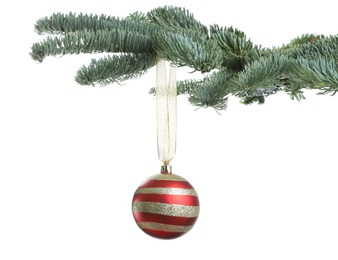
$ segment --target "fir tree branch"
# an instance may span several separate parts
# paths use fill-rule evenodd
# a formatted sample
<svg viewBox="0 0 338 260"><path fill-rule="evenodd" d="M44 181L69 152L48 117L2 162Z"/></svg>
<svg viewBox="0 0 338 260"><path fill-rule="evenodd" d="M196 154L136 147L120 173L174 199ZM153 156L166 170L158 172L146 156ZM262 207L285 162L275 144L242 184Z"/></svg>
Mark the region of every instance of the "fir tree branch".
<svg viewBox="0 0 338 260"><path fill-rule="evenodd" d="M239 87L239 93L243 91L245 92L249 89L254 92L258 89L269 87L276 83L276 80L283 77L283 76L286 71L287 65L289 61L287 56L277 53L274 54L255 61L245 66L244 70L238 73L236 79L236 83Z"/></svg>
<svg viewBox="0 0 338 260"><path fill-rule="evenodd" d="M192 89L199 86L200 85L198 84L203 82L203 80L184 80L180 81L177 81L177 95L181 95L188 94L190 93ZM149 94L155 95L156 93L155 87L153 87L149 90Z"/></svg>
<svg viewBox="0 0 338 260"><path fill-rule="evenodd" d="M236 74L232 80L234 85L232 93L236 96L240 98L243 104L251 104L258 101L258 104L262 104L265 102L265 98L280 91L284 89L285 86L289 85L289 79L284 76L287 71L289 59L285 56L277 52L269 56L263 57L253 62L246 65L244 69L240 72Z"/></svg>
<svg viewBox="0 0 338 260"><path fill-rule="evenodd" d="M69 14L55 13L49 17L45 17L38 20L35 25L35 32L41 35L44 34L62 34L79 31L90 31L94 32L98 31L102 31L121 30L149 36L153 35L158 28L158 26L151 24L145 15L141 13L137 12L131 14L124 19L117 18L112 16L100 15L101 16L90 14L91 15L81 13L78 15L74 13L70 12Z"/></svg>
<svg viewBox="0 0 338 260"><path fill-rule="evenodd" d="M149 52L153 51L151 38L134 32L130 32L116 29L112 31L102 30L96 32L85 30L66 34L62 37L51 37L49 36L41 42L33 44L32 48L31 57L41 63L46 56L52 56L68 54L91 53L114 52L135 52L133 53Z"/></svg>
<svg viewBox="0 0 338 260"><path fill-rule="evenodd" d="M35 31L39 34L54 34L40 42L33 44L31 54L33 59L42 62L45 57L58 55L103 52L120 54L93 61L89 66L80 68L76 76L76 81L82 85L107 84L139 77L155 64L155 55L169 61L173 66L187 66L203 73L218 70L211 74L206 74L205 78L200 80L184 80L178 82L178 94L187 94L192 105L200 107L212 107L217 110L223 110L226 106L229 94L236 96L245 104L256 102L260 104L264 103L266 97L281 91L288 93L292 99L300 100L305 98L304 89L318 89L320 94L335 94L338 90L338 35L325 36L314 34L306 34L296 38L279 48L269 49L256 45L241 31L232 27L221 27L217 25L210 26L210 30L194 18L190 12L183 8L167 6L153 9L146 14L138 12L133 13L123 19L105 15L67 14L57 13L39 20L35 23Z"/></svg>
<svg viewBox="0 0 338 260"><path fill-rule="evenodd" d="M222 66L226 67L230 70L237 72L243 70L245 65L250 62L256 60L262 56L262 51L259 46L254 46L252 42L246 38L246 35L241 31L232 27L220 27L217 25L211 25L210 28L211 38L216 40L223 52L224 57Z"/></svg>
<svg viewBox="0 0 338 260"><path fill-rule="evenodd" d="M325 36L324 35L312 34L303 34L302 36L294 38L287 44L281 47L285 51L297 49L303 45L310 43L315 43L320 39L325 38Z"/></svg>
<svg viewBox="0 0 338 260"><path fill-rule="evenodd" d="M175 7L169 6L162 7L156 8L148 12L147 16L151 22L158 25L166 31L179 32L187 30L192 30L197 31L206 35L208 35L208 28L195 19L193 15L189 11L184 8Z"/></svg>
<svg viewBox="0 0 338 260"><path fill-rule="evenodd" d="M130 14L124 19L128 21L128 20L133 21L139 23L149 23L150 25L147 15L141 12L136 11L136 12Z"/></svg>
<svg viewBox="0 0 338 260"><path fill-rule="evenodd" d="M301 58L309 60L313 59L322 58L333 60L338 63L338 54L337 50L338 46L338 36L332 36L328 37L320 36L316 36L319 38L310 38L308 42L302 44L288 52L289 56L294 59ZM303 37L309 38L307 37L311 37L307 35Z"/></svg>
<svg viewBox="0 0 338 260"><path fill-rule="evenodd" d="M318 58L314 60L308 60L301 58L293 61L293 68L290 74L294 77L293 78L301 84L307 85L309 87L317 89L322 90L321 94L326 94L331 93L334 95L338 90L338 67L337 63L332 60L328 60L323 58Z"/></svg>
<svg viewBox="0 0 338 260"><path fill-rule="evenodd" d="M181 33L177 33L162 31L154 36L154 47L161 58L169 61L176 66L188 66L203 73L211 71L212 69L219 68L222 62L223 57L221 51L217 45L216 42L210 39L208 40L206 35L204 35L197 31L185 31Z"/></svg>
<svg viewBox="0 0 338 260"><path fill-rule="evenodd" d="M189 101L192 105L200 107L213 107L216 111L225 110L227 106L228 96L232 90L232 84L231 80L234 74L228 71L224 70L220 70L212 73L201 80L185 80L177 82L177 95L181 95L185 94L189 96ZM151 94L156 94L155 88L151 88L149 92Z"/></svg>
<svg viewBox="0 0 338 260"><path fill-rule="evenodd" d="M192 105L200 107L213 107L216 111L225 110L227 107L228 96L231 92L231 79L234 74L225 70L221 70L211 74L211 75L204 78L203 81L196 81L186 82L189 96L189 101Z"/></svg>
<svg viewBox="0 0 338 260"><path fill-rule="evenodd" d="M105 85L113 83L119 83L123 81L138 77L142 75L150 68L155 65L156 53L144 53L142 54L125 54L110 56L105 57L98 60L93 59L89 66L84 66L78 70L75 79L79 84L84 85L94 85L96 84Z"/></svg>
<svg viewBox="0 0 338 260"><path fill-rule="evenodd" d="M149 20L160 27L162 29L153 37L155 48L161 58L168 60L175 66L188 66L202 72L208 72L215 68L219 67L222 56L220 51L215 41L209 40L208 32L208 28L195 19L189 11L183 8L167 6L151 10L148 14Z"/></svg>
<svg viewBox="0 0 338 260"><path fill-rule="evenodd" d="M89 31L110 30L115 24L120 22L118 18L113 17L104 15L89 15L80 13L78 16L74 13L70 12L69 14L55 13L49 17L45 17L38 20L35 25L35 31L39 34L61 34L65 33L85 30Z"/></svg>
<svg viewBox="0 0 338 260"><path fill-rule="evenodd" d="M299 101L303 99L305 99L304 93L302 89L302 87L298 82L294 82L290 84L285 86L284 89L284 91L288 94L293 101L295 99Z"/></svg>

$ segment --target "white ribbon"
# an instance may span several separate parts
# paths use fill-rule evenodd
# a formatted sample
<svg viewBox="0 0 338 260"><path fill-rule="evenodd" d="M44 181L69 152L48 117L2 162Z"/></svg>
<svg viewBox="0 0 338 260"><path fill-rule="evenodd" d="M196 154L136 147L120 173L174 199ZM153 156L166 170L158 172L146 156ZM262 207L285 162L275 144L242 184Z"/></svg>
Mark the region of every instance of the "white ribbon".
<svg viewBox="0 0 338 260"><path fill-rule="evenodd" d="M177 96L176 73L175 68L170 66L169 85L167 81L166 68L166 62L158 58L156 66L156 101L157 123L157 137L158 155L159 159L163 162L164 166L168 165L175 155L176 151L176 139L177 117L176 115L177 111Z"/></svg>

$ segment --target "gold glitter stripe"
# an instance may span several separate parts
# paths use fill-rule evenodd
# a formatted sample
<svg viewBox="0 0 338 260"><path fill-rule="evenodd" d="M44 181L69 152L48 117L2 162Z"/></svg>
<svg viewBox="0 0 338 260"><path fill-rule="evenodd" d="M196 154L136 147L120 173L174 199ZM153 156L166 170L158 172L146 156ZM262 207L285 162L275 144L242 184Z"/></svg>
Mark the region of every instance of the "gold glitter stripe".
<svg viewBox="0 0 338 260"><path fill-rule="evenodd" d="M148 229L161 231L172 232L187 232L191 230L193 226L185 226L171 225L153 222L137 222L138 226L142 229Z"/></svg>
<svg viewBox="0 0 338 260"><path fill-rule="evenodd" d="M187 180L182 177L178 175L172 174L159 174L155 175L149 178L149 179L154 180L167 180L182 181L187 182Z"/></svg>
<svg viewBox="0 0 338 260"><path fill-rule="evenodd" d="M154 202L133 202L132 207L133 212L144 212L158 214L170 216L185 217L197 217L199 214L199 206L186 206L173 204L169 204Z"/></svg>
<svg viewBox="0 0 338 260"><path fill-rule="evenodd" d="M140 188L136 190L135 194L162 194L179 195L185 195L198 196L196 191L193 189L172 188L171 188Z"/></svg>

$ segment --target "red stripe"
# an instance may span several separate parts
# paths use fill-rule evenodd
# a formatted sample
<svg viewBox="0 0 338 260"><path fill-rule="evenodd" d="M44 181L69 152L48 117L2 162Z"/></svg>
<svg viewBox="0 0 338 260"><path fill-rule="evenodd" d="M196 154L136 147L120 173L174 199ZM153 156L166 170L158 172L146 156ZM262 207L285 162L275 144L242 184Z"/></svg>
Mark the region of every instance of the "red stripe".
<svg viewBox="0 0 338 260"><path fill-rule="evenodd" d="M189 226L194 225L197 220L197 217L188 218L184 217L179 217L163 215L151 213L139 212L133 212L134 218L136 222L154 222L159 223L172 225Z"/></svg>
<svg viewBox="0 0 338 260"><path fill-rule="evenodd" d="M197 196L185 195L181 195L161 194L135 194L133 200L135 202L157 202L171 204L189 206L199 206L199 201Z"/></svg>
<svg viewBox="0 0 338 260"><path fill-rule="evenodd" d="M151 236L162 239L172 239L177 238L185 234L186 233L180 232L170 232L154 230L146 229L142 229L144 232Z"/></svg>
<svg viewBox="0 0 338 260"><path fill-rule="evenodd" d="M154 188L158 187L173 188L180 188L193 189L192 185L188 182L184 181L180 181L162 180L149 180L140 186L139 188Z"/></svg>

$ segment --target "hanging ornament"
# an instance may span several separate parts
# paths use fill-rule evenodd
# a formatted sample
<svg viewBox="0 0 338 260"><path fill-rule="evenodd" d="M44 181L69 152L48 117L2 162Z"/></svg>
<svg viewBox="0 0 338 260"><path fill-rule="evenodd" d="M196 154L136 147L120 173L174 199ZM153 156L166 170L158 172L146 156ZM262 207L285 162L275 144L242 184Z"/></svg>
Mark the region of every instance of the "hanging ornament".
<svg viewBox="0 0 338 260"><path fill-rule="evenodd" d="M192 185L185 179L175 174L170 173L164 168L162 173L153 176L147 179L143 184L139 186L134 195L132 206L133 214L136 222L141 229L147 234L158 238L169 239L180 237L191 229L196 222L199 212L199 202L197 194Z"/></svg>
<svg viewBox="0 0 338 260"><path fill-rule="evenodd" d="M176 108L177 98L176 75L175 68L170 66L169 84L167 83L166 72L166 64L164 60L158 59L156 65L156 101L157 123L157 137L158 157L162 162L161 173L152 176L139 186L135 192L132 202L132 210L134 218L138 226L147 234L154 237L164 239L171 239L179 237L190 231L196 221L199 214L199 201L198 196L192 185L188 181L182 177L172 173L172 168L169 164L175 155L176 151Z"/></svg>

